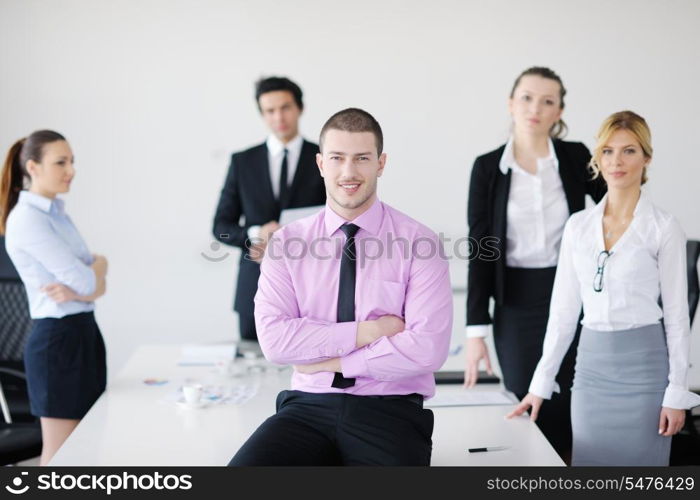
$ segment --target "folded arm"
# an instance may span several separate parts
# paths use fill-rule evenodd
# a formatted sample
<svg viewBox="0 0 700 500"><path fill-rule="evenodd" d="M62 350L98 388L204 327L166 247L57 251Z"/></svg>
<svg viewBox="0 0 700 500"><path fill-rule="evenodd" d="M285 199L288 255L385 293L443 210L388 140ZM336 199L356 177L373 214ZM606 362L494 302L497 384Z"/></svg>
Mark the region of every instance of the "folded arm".
<svg viewBox="0 0 700 500"><path fill-rule="evenodd" d="M391 381L437 371L442 365L447 357L451 335L453 316L453 301L449 275L448 262L442 257L443 253L439 251L427 258L414 256L406 290L405 301L405 330L390 336L383 336L372 343L340 358L340 363L344 377L367 377L382 381ZM434 236L433 248L442 249L441 242Z"/></svg>
<svg viewBox="0 0 700 500"><path fill-rule="evenodd" d="M32 218L21 222L23 226L31 227L31 230L22 231L13 236L12 246L22 251L40 264L49 273L55 278L55 282L71 289L79 296L88 296L93 294L97 291L98 280L95 271L76 256L63 239L57 235L49 220L44 217L30 217Z"/></svg>
<svg viewBox="0 0 700 500"><path fill-rule="evenodd" d="M291 276L281 252L266 253L262 262L258 288L255 298L255 316L259 342L262 350L268 360L280 364L305 364L346 354L357 348L358 336L358 322L337 323L306 317L301 317ZM282 245L281 239L274 239L271 244Z"/></svg>
<svg viewBox="0 0 700 500"><path fill-rule="evenodd" d="M55 303L62 303L70 301L88 302L92 302L102 296L106 293L106 284L107 262L106 257L99 255L93 255L94 261L90 267L95 274L96 280L96 285L94 293L87 295L80 295L69 287L60 283L52 283L40 289L50 297Z"/></svg>

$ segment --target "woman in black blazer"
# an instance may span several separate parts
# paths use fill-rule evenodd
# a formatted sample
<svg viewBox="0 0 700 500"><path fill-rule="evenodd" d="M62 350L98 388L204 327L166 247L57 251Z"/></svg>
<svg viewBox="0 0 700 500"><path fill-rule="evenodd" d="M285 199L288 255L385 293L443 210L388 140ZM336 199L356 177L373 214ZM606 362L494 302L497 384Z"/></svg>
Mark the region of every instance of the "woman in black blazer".
<svg viewBox="0 0 700 500"><path fill-rule="evenodd" d="M513 120L512 134L507 144L476 159L471 174L468 207L469 236L473 249L469 263L467 302L467 359L464 384L471 388L476 381L479 362L484 359L487 370L491 371L489 355L484 339L492 325L496 351L506 387L520 399L527 394L530 381L541 354L563 226L570 214L585 208L585 198L588 193L597 203L605 193L605 183L593 179L587 168L591 155L583 143L566 142L559 139L567 129L561 118L566 91L559 76L548 68L534 67L526 70L516 79L509 100L509 110ZM563 363L557 379L561 392L543 405L537 423L558 453L568 462L571 447L570 396L577 340L576 338ZM488 311L491 297L495 299L493 321Z"/></svg>

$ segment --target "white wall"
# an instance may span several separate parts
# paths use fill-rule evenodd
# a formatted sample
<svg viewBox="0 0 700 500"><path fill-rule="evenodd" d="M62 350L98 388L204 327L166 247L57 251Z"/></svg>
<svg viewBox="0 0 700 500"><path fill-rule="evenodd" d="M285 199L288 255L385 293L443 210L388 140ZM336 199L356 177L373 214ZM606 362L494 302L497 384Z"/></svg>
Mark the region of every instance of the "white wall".
<svg viewBox="0 0 700 500"><path fill-rule="evenodd" d="M548 65L561 74L569 91L565 118L570 127L569 138L591 143L604 116L627 107L647 117L654 134L655 155L648 188L656 202L678 216L690 237L700 238L697 201L700 172L697 163L700 69L698 63L700 4L694 0L561 2L554 0L504 1L315 1L190 1L0 0L0 145L5 149L16 139L38 128L54 128L68 136L76 154L78 174L68 201L69 210L93 250L110 257L109 294L98 303L98 319L107 340L111 373L121 366L133 348L142 342L173 342L233 338L237 326L231 308L236 263L233 255L217 265L200 256L209 250L211 221L230 153L261 141L265 135L252 96L252 82L262 75L287 74L303 86L307 108L302 123L303 133L313 140L328 115L346 106L360 106L375 114L385 130L389 167L379 186L382 199L452 237L464 236L468 178L473 158L505 141L510 126L505 101L514 77L528 65ZM453 262L454 286L465 286L466 262ZM700 343L694 346L693 385L700 385Z"/></svg>

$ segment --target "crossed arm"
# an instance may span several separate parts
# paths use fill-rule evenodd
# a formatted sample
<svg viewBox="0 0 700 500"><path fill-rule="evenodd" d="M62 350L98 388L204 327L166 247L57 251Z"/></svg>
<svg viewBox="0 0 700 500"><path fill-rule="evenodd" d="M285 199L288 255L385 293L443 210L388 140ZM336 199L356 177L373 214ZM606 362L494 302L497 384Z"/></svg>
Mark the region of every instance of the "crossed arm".
<svg viewBox="0 0 700 500"><path fill-rule="evenodd" d="M395 380L435 371L442 365L447 356L452 324L452 296L447 261L438 255L427 259L413 259L405 296L405 317L385 316L372 321L338 323L307 317L301 317L291 276L284 259L264 257L255 302L255 312L260 345L267 358L279 364L293 364L301 372L337 371L348 377L366 377L384 381Z"/></svg>
<svg viewBox="0 0 700 500"><path fill-rule="evenodd" d="M357 326L356 343L356 348L358 349L371 344L382 337L390 337L405 330L405 323L402 318L390 315L381 317L376 320L359 322ZM311 374L324 371L331 372L342 372L341 357L330 358L330 359L313 363L294 365L296 371L306 374Z"/></svg>
<svg viewBox="0 0 700 500"><path fill-rule="evenodd" d="M87 295L80 295L75 291L66 285L58 282L50 284L40 289L45 293L56 303L61 303L71 301L92 302L106 293L106 277L108 265L107 260L104 256L95 254L93 262L90 267L93 271L96 279L94 293Z"/></svg>
<svg viewBox="0 0 700 500"><path fill-rule="evenodd" d="M32 231L23 231L15 235L14 245L27 255L42 265L54 278L54 282L44 286L41 290L45 293L55 302L59 303L76 300L80 301L91 302L105 293L105 277L107 273L107 261L105 257L100 255L93 255L93 262L89 266L78 258L64 240L57 236L48 219L29 212L21 222L23 226L31 227Z"/></svg>

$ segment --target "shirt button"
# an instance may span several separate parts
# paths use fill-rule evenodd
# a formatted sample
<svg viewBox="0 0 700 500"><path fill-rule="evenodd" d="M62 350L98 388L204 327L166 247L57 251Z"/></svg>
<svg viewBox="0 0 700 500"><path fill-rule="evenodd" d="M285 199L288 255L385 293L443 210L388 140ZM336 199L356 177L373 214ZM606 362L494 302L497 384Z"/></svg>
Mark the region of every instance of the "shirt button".
<svg viewBox="0 0 700 500"><path fill-rule="evenodd" d="M337 350L337 354L342 355L344 351L342 348L340 348Z"/></svg>

